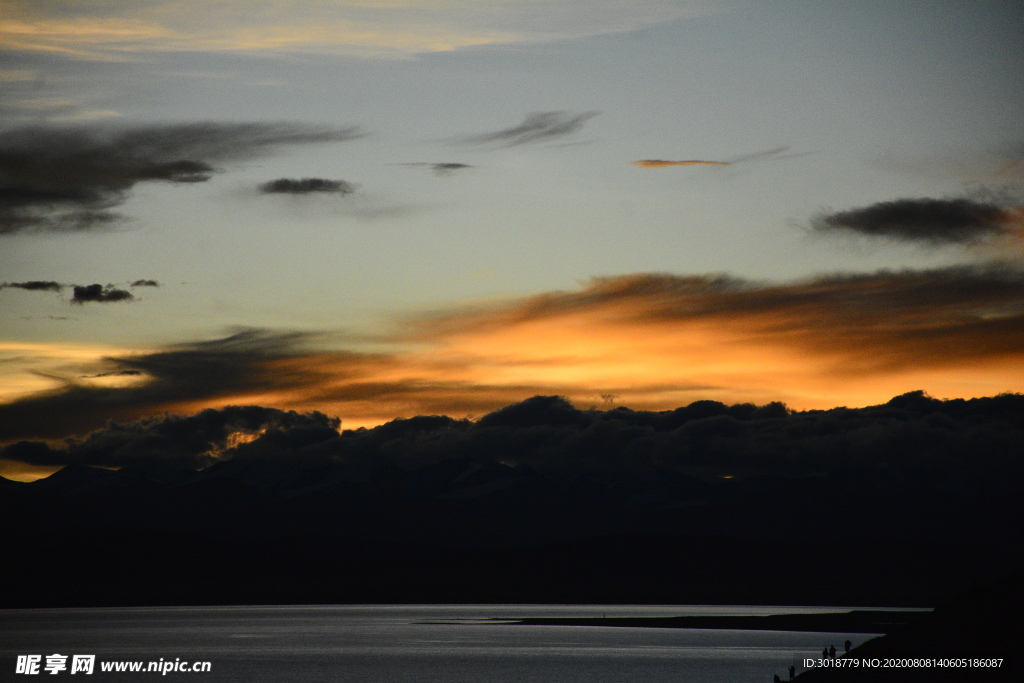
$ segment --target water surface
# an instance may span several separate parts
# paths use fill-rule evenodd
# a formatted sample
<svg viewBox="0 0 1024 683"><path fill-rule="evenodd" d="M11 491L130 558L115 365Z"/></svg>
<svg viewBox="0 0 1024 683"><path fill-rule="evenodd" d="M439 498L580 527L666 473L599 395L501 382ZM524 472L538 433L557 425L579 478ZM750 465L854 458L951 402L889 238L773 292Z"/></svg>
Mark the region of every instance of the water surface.
<svg viewBox="0 0 1024 683"><path fill-rule="evenodd" d="M469 606L433 605L425 606L293 606L0 610L0 680L41 680L33 677L14 675L17 654L94 654L97 658L96 674L84 680L162 680L283 682L309 681L478 683L482 681L642 682L768 683L776 672L785 680L787 667L807 657L820 656L822 647L849 639L856 645L872 637L864 634L842 634L729 630L561 626L524 626L490 621L531 617L617 617L711 615L747 615L847 611L841 607L637 606ZM98 669L101 661L174 661L211 661L210 673L104 674ZM79 680L65 671L42 680Z"/></svg>

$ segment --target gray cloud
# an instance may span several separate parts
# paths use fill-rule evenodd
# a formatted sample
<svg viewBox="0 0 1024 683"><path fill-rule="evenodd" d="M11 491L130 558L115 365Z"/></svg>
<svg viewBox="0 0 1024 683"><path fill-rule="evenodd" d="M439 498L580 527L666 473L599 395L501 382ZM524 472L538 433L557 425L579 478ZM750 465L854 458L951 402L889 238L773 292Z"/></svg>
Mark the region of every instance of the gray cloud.
<svg viewBox="0 0 1024 683"><path fill-rule="evenodd" d="M124 218L109 210L124 203L137 183L151 181L190 183L207 181L217 170L215 163L249 158L269 153L282 146L343 141L363 135L354 127L334 128L291 123L195 123L140 126L128 129L94 125L71 127L39 126L7 130L0 139L0 235L24 232L50 232L94 230L108 227Z"/></svg>
<svg viewBox="0 0 1024 683"><path fill-rule="evenodd" d="M24 282L13 283L9 282L0 284L0 288L15 288L32 291L51 291L60 292L66 286L62 284L54 281L28 281Z"/></svg>
<svg viewBox="0 0 1024 683"><path fill-rule="evenodd" d="M728 160L730 164L744 163L766 159L787 159L802 156L804 154L784 154L789 150L789 146L784 145L759 152L752 153L731 158Z"/></svg>
<svg viewBox="0 0 1024 683"><path fill-rule="evenodd" d="M81 285L66 284L53 281L28 281L24 282L10 282L0 283L0 289L9 288L15 288L30 291L43 291L60 292L69 287L73 287L73 296L70 303L82 304L88 302L97 302L101 303L130 300L134 298L131 293L112 284L103 285L99 284ZM161 285L156 280L148 279L140 279L131 283L130 287L157 287Z"/></svg>
<svg viewBox="0 0 1024 683"><path fill-rule="evenodd" d="M116 288L112 285L103 286L99 284L92 284L84 286L74 286L71 302L77 304L83 304L87 302L94 302L103 303L134 300L134 296L128 291Z"/></svg>
<svg viewBox="0 0 1024 683"><path fill-rule="evenodd" d="M593 111L576 114L562 111L530 113L522 123L516 126L498 131L460 138L458 142L465 144L484 145L495 143L507 147L545 141L575 133L591 118L599 113Z"/></svg>
<svg viewBox="0 0 1024 683"><path fill-rule="evenodd" d="M280 178L261 184L259 190L265 194L300 194L323 193L350 194L356 190L356 185L343 180L334 180L318 178L304 178L300 179Z"/></svg>
<svg viewBox="0 0 1024 683"><path fill-rule="evenodd" d="M440 176L450 176L456 171L474 167L470 165L462 163L452 162L410 162L402 165L414 167L425 167L431 169L436 174Z"/></svg>
<svg viewBox="0 0 1024 683"><path fill-rule="evenodd" d="M812 220L812 230L821 233L853 233L899 241L928 243L933 245L974 243L1009 232L1013 227L1013 214L999 203L966 198L940 199L900 199L835 213L821 213Z"/></svg>

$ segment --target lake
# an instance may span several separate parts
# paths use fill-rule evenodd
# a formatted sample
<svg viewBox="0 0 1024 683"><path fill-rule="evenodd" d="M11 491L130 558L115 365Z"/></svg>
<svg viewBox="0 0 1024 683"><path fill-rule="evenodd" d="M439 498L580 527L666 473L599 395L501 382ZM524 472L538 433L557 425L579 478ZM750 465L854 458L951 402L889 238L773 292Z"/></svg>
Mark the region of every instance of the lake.
<svg viewBox="0 0 1024 683"><path fill-rule="evenodd" d="M480 682L517 681L599 682L604 681L769 683L777 672L785 681L789 664L820 655L823 647L834 643L839 650L847 637L856 645L872 637L865 634L515 625L493 620L533 617L614 617L712 615L751 615L848 611L843 607L646 606L379 605L375 606L254 606L0 610L0 680L79 680L83 671L71 674L72 655L95 655L94 674L84 680L187 680L206 683L233 681L280 683L296 681ZM106 673L100 670L105 662L156 662L169 673ZM38 676L16 674L19 655L41 655ZM67 655L67 669L50 676L43 668L50 654ZM174 672L175 663L210 662L209 672Z"/></svg>

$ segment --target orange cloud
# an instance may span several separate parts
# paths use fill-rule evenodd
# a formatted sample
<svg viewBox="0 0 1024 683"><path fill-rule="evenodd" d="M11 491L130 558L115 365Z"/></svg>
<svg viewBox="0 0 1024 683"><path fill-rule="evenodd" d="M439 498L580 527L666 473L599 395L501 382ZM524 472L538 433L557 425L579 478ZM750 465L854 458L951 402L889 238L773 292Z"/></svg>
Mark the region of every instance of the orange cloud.
<svg viewBox="0 0 1024 683"><path fill-rule="evenodd" d="M656 159L650 159L631 162L635 166L643 168L659 168L675 166L728 166L740 163L746 163L769 159L785 159L801 155L784 154L789 149L786 145L770 149L734 157L725 161L701 160L680 160L676 161Z"/></svg>
<svg viewBox="0 0 1024 683"><path fill-rule="evenodd" d="M602 393L617 393L622 403L651 408L668 408L701 398L762 402L781 399L800 409L876 403L916 386L943 396L981 395L1019 390L1024 382L1024 318L1024 276L1013 270L965 267L927 271L840 276L790 284L761 286L726 278L643 275L596 279L579 291L541 295L485 309L428 317L417 321L411 338L437 344L425 351L402 358L420 368L443 367L449 377L470 385L484 381L494 387L543 386L585 402Z"/></svg>
<svg viewBox="0 0 1024 683"><path fill-rule="evenodd" d="M595 279L577 291L548 293L470 309L436 312L416 317L388 337L392 350L376 353L310 350L304 336L250 331L220 340L107 359L113 367L140 372L146 380L124 387L74 386L34 395L0 406L0 442L40 434L52 436L98 427L110 418L129 419L166 411L183 413L233 404L257 404L296 410L318 410L341 417L347 429L420 414L477 415L536 394L561 394L583 405L600 404L602 395L615 395L618 403L641 409L669 409L701 399L760 403L781 400L798 409L877 404L910 390L922 389L937 397L976 397L1024 389L1024 271L1007 266L964 266L929 270L840 275L793 283L757 284L725 277L646 274Z"/></svg>
<svg viewBox="0 0 1024 683"><path fill-rule="evenodd" d="M476 46L560 40L624 32L718 11L714 3L649 0L639 7L614 0L592 0L583 8L570 0L537 3L533 0L509 0L499 3L466 2L462 0L376 0L370 3L341 0L151 0L144 2L78 2L50 3L19 0L0 0L0 45L9 50L47 52L88 59L122 59L143 51L312 51L375 57L400 57L412 54L447 51Z"/></svg>

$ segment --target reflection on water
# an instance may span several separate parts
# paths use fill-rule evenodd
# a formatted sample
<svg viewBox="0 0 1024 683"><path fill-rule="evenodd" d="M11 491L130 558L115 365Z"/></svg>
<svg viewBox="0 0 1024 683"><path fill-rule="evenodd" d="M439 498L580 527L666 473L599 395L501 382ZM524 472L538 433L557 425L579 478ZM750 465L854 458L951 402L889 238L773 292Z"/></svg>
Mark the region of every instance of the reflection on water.
<svg viewBox="0 0 1024 683"><path fill-rule="evenodd" d="M0 610L0 680L15 680L17 655L96 654L96 680L132 681L131 674L102 674L100 663L114 660L155 661L211 661L211 673L168 673L168 680L285 682L292 681L442 681L449 683L488 681L684 681L765 683L806 657L820 656L822 647L849 639L856 645L871 637L860 634L514 625L489 621L530 617L597 617L770 614L844 611L849 608L678 606L317 606Z"/></svg>

